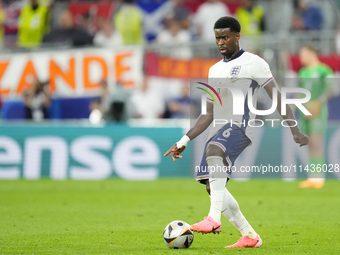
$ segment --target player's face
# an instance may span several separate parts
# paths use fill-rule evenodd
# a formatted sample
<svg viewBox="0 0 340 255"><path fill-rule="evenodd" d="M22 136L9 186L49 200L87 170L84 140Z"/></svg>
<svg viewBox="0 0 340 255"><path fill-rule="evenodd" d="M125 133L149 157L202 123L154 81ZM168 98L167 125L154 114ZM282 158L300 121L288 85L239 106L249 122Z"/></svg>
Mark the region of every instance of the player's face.
<svg viewBox="0 0 340 255"><path fill-rule="evenodd" d="M303 48L300 51L299 57L302 64L304 66L308 64L311 58L310 54L311 56L311 54L307 49Z"/></svg>
<svg viewBox="0 0 340 255"><path fill-rule="evenodd" d="M214 30L215 34L216 43L221 53L226 59L230 59L238 48L238 43L240 36L240 34L235 32L231 32L229 28L224 28L222 29L216 29Z"/></svg>

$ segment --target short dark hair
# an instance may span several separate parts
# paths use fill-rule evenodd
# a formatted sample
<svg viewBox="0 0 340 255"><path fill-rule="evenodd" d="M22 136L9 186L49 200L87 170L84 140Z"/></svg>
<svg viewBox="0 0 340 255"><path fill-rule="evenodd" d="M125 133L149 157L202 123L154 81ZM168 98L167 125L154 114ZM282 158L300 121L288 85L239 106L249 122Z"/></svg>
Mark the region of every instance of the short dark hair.
<svg viewBox="0 0 340 255"><path fill-rule="evenodd" d="M215 29L229 28L231 32L235 32L238 33L241 31L241 27L239 21L236 19L230 16L225 16L220 18L215 22L214 26L214 30Z"/></svg>

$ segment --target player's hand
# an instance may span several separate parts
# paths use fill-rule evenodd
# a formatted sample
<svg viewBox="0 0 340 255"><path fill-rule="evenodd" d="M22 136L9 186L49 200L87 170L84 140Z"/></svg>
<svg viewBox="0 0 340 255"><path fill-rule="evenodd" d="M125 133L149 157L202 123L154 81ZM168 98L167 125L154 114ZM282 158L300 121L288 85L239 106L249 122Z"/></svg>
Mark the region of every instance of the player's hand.
<svg viewBox="0 0 340 255"><path fill-rule="evenodd" d="M176 158L182 158L182 156L180 154L185 150L186 146L184 146L184 145L180 148L177 147L177 143L171 147L163 156L165 157L169 154L171 153L171 156L172 160L176 162Z"/></svg>
<svg viewBox="0 0 340 255"><path fill-rule="evenodd" d="M300 132L296 134L293 137L295 142L301 145L300 146L300 147L308 144L309 143L309 139L308 136Z"/></svg>
<svg viewBox="0 0 340 255"><path fill-rule="evenodd" d="M320 101L316 99L317 100L312 100L312 101L305 104L306 109L313 115L305 115L305 118L308 119L314 118L318 116L319 116L321 107L322 106Z"/></svg>

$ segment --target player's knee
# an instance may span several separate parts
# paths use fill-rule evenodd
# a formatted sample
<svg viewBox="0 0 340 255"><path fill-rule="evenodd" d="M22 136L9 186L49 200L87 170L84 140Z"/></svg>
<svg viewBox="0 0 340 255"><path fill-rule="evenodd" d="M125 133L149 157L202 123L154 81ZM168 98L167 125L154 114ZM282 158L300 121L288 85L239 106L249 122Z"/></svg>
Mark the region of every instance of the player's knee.
<svg viewBox="0 0 340 255"><path fill-rule="evenodd" d="M224 158L224 154L223 150L219 147L215 145L211 144L210 143L207 147L206 151L206 155L207 157L212 156L221 156L219 157Z"/></svg>
<svg viewBox="0 0 340 255"><path fill-rule="evenodd" d="M210 184L208 179L206 182L206 189L209 195L211 194L210 191Z"/></svg>

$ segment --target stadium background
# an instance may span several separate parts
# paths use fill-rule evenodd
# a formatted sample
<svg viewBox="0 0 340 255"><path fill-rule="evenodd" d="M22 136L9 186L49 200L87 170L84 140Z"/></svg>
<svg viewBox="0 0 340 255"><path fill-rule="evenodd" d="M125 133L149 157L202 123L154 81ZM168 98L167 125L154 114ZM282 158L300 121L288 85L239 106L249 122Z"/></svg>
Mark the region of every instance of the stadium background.
<svg viewBox="0 0 340 255"><path fill-rule="evenodd" d="M189 127L187 116L168 115L169 102L181 97L183 87L188 86L191 78L206 78L209 67L221 57L214 43L201 40L195 31L195 13L203 1L184 1L183 5L191 13L188 17L191 38L188 43L179 45L157 43L157 35L165 26L164 20L173 7L171 1L137 1L136 5L143 14L144 42L134 45L115 45L111 47L88 46L74 47L65 43L42 43L38 48L17 47L18 19L21 9L28 1L3 1L2 7L6 12L5 33L0 56L0 76L2 107L0 174L0 179L38 179L45 176L54 179L105 179L113 176L125 179L156 179L160 177L183 177L194 176L189 170L199 159L204 135L190 146L196 156L182 160L175 165L170 164L170 159L161 156ZM299 47L311 42L319 49L321 61L329 65L335 73L335 81L339 75L340 67L339 29L339 5L337 1L309 1L321 9L324 18L321 30L305 31L295 31L291 27L296 1L258 1L265 14L265 31L255 36L242 36L241 47L262 56L269 63L275 77L281 86L294 86L298 70L301 66L298 56ZM116 94L117 81L121 83L130 96L142 86L143 78L147 77L148 89L154 92L156 108L163 104L162 118L136 118L136 113L123 122L103 121L94 123L89 120L91 102L101 95L100 81L107 80L110 94ZM285 128L271 128L267 126L258 130L257 141L238 161L239 165L271 164L276 165L307 164L307 149L297 150L287 137ZM75 24L89 30L95 30L99 19L104 18L113 21L121 3L114 1L58 1L52 2L45 1L40 4L51 4L50 31L58 26L61 13L66 9L71 11ZM50 119L40 122L26 121L23 94L30 86L31 76L36 76L42 81L47 81L52 95L52 103L48 110ZM330 113L326 144L327 163L339 164L340 146L339 112L340 102L338 94L339 82L336 81L336 95L329 104ZM239 178L260 177L299 178L307 176L303 173L278 173L273 175L247 174L234 176ZM240 1L223 1L233 16L240 5ZM85 27L78 22L87 15L88 21ZM329 178L339 178L340 174L330 173ZM132 104L127 98L126 105Z"/></svg>
<svg viewBox="0 0 340 255"><path fill-rule="evenodd" d="M214 43L212 29L210 42L202 41L198 33L196 14L205 1L136 0L135 5L142 17L143 39L136 44L115 43L111 46L101 46L90 41L74 46L72 40L55 40L33 45L18 45L18 17L29 1L1 0L0 5L0 101L1 109L0 140L0 254L164 254L175 252L186 254L225 254L224 246L234 243L239 239L239 232L222 216L223 232L219 235L197 235L190 249L182 251L171 251L163 244L162 235L165 226L171 221L180 219L191 224L200 221L207 212L209 201L205 188L193 180L195 166L200 160L207 133L194 140L176 163L162 156L189 128L199 106L189 104L187 94L191 79L206 78L209 67L222 58ZM235 173L227 188L237 200L243 213L265 242L261 249L227 250L230 254L242 252L249 254L339 254L340 247L338 239L340 194L339 189L340 172L326 173L327 180L323 189L299 189L298 184L308 173L299 171L286 173ZM297 86L297 71L301 66L298 56L299 49L306 44L313 44L319 51L320 60L330 66L334 72L335 96L329 103L329 120L325 139L326 159L328 164L339 164L340 148L339 76L340 68L340 29L339 24L340 2L331 0L309 0L309 4L318 7L323 17L322 26L316 30L292 29L292 23L297 12L297 0L258 0L256 4L263 8L265 30L252 36L241 35L241 47L262 57L268 62L274 75L280 86ZM131 15L123 22L114 21L124 1L60 1L38 0L42 6L48 6L48 31L62 33L59 20L72 16L72 29L82 34L87 33L93 38L104 29L100 24L106 20L115 34L119 23L125 30L133 19ZM289 129L276 126L272 128L267 123L264 127L258 128L253 145L245 150L237 161L237 166L284 165L307 165L309 151L294 144ZM27 120L24 99L32 85L35 75L51 93L52 103L48 109L49 119L41 121ZM167 30L165 20L173 14L176 1L186 10L186 43L176 44L174 39L157 42L157 35ZM100 119L95 103L103 104L103 98L109 99L109 111ZM241 1L226 0L221 3L228 8L232 16L241 5ZM154 115L145 117L136 110L146 104ZM141 89L150 92L144 101L138 105L131 99L141 97ZM117 105L127 110L123 113L113 109ZM77 36L67 34L71 39L78 40ZM172 103L177 103L177 110L172 109ZM280 118L276 112L270 118ZM104 89L106 80L109 90ZM257 104L260 109L267 105ZM65 17L65 10L71 11ZM239 178L245 182L233 181Z"/></svg>

